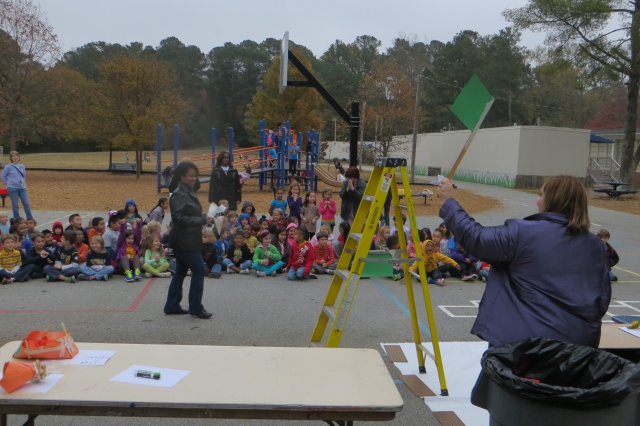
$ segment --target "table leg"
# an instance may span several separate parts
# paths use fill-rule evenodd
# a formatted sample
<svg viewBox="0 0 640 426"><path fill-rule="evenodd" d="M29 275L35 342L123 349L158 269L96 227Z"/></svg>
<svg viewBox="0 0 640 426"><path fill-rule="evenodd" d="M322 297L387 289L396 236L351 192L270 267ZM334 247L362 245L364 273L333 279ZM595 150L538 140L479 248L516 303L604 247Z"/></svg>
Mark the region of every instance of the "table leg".
<svg viewBox="0 0 640 426"><path fill-rule="evenodd" d="M8 426L7 414L0 414L0 426Z"/></svg>
<svg viewBox="0 0 640 426"><path fill-rule="evenodd" d="M24 426L35 426L35 419L39 416L37 415L28 415L28 419L27 420L23 425Z"/></svg>

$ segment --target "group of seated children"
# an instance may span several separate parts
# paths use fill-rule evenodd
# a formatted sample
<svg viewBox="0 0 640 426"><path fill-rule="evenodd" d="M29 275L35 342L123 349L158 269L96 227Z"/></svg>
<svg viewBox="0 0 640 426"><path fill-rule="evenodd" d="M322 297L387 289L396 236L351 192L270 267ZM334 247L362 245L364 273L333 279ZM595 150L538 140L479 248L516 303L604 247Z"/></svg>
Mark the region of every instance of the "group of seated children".
<svg viewBox="0 0 640 426"><path fill-rule="evenodd" d="M315 279L317 274L333 274L337 263L337 258L332 246L333 240L332 232L335 221L336 206L330 188L324 191L320 203L316 203L316 192L309 191L302 200L300 184L294 183L289 187L286 199L282 187L275 190L273 199L268 206L269 218L265 215L258 219L253 203L246 201L239 212L227 211L218 227L211 229L205 228L203 232L203 255L210 276L217 278L222 272L248 274L253 269L258 277L275 276L280 273L286 273L289 280ZM219 204L228 207L226 200L221 200ZM320 232L315 233L320 223Z"/></svg>
<svg viewBox="0 0 640 426"><path fill-rule="evenodd" d="M464 248L457 244L452 234L443 223L431 233L430 228L423 228L418 231L421 253L418 257L416 250L411 233L406 221L406 216L402 214L403 231L407 245L407 253L409 258L421 257L429 283L441 286L445 286L445 278L447 274L465 281L485 278L488 274L489 265L480 263L477 259L465 252ZM393 217L393 227L380 224L371 249L375 250L382 250L386 249L394 251L400 248L396 217ZM393 273L391 278L396 281L404 281L404 269L399 261L393 265ZM419 267L419 262L414 262L408 269L412 272L416 273Z"/></svg>
<svg viewBox="0 0 640 426"><path fill-rule="evenodd" d="M44 278L48 281L56 281L73 283L77 280L94 281L106 281L116 272L123 273L127 282L140 281L144 269L146 277L169 277L169 261L166 257L160 236L161 224L152 218L164 219L164 210L168 207L168 199L162 198L148 216L145 226L133 200L126 200L125 209L110 212L107 229L104 218L100 217L93 218L90 227L83 229L81 216L76 213L69 216L69 225L64 229L62 222L54 222L51 230L39 231L35 229L37 224L34 219L14 219L9 226L7 212L0 212L0 230L2 234L0 252L0 276L3 284L26 281L30 279Z"/></svg>

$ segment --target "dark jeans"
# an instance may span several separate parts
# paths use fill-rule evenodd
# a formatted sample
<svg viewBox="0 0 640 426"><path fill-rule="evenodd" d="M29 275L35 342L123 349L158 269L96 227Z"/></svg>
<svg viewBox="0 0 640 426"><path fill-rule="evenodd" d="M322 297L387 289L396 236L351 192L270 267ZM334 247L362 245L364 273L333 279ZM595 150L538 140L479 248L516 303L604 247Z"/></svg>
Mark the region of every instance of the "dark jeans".
<svg viewBox="0 0 640 426"><path fill-rule="evenodd" d="M471 263L467 263L461 262L463 263L459 263L460 267L460 273L462 276L469 275L476 273L476 271L475 264Z"/></svg>
<svg viewBox="0 0 640 426"><path fill-rule="evenodd" d="M175 250L176 271L171 280L164 309L165 313L171 312L181 308L180 303L182 300L182 286L188 270L191 269L191 279L188 298L189 302L189 313L193 315L197 314L204 310L202 303L205 269L200 251L185 251Z"/></svg>
<svg viewBox="0 0 640 426"><path fill-rule="evenodd" d="M435 280L442 278L442 276L441 271L437 268L427 273L428 278L431 278Z"/></svg>

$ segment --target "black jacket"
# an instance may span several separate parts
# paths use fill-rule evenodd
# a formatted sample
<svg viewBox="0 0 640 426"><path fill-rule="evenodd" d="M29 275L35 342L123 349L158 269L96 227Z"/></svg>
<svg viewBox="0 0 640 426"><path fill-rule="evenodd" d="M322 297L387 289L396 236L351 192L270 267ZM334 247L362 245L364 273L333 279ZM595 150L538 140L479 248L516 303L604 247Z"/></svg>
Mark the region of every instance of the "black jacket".
<svg viewBox="0 0 640 426"><path fill-rule="evenodd" d="M232 167L225 173L221 167L217 166L212 169L209 185L209 202L214 202L218 205L220 200L227 200L229 204L229 210L232 211L238 210L237 204L241 202L242 198L241 191L241 186L238 171Z"/></svg>
<svg viewBox="0 0 640 426"><path fill-rule="evenodd" d="M195 192L185 185L180 182L177 187L172 193L170 199L170 203L172 226L169 247L175 250L186 251L194 251L201 252L202 248L202 228L206 223L206 218L202 211L202 206Z"/></svg>
<svg viewBox="0 0 640 426"><path fill-rule="evenodd" d="M227 259L232 260L235 256L239 254L240 261L236 263L235 261L234 264L236 266L240 266L244 262L248 260L253 260L253 255L245 242L240 248L235 247L233 240L227 252Z"/></svg>

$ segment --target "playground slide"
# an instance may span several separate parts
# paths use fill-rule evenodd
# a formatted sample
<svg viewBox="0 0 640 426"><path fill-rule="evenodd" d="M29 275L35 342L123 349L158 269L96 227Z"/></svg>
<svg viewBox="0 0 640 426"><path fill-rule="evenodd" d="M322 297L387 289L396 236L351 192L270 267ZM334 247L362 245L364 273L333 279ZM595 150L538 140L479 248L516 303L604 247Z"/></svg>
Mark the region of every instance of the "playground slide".
<svg viewBox="0 0 640 426"><path fill-rule="evenodd" d="M315 175L317 179L330 186L337 187L342 187L342 182L336 180L335 175L323 168L318 166L317 164L313 164L314 168Z"/></svg>

